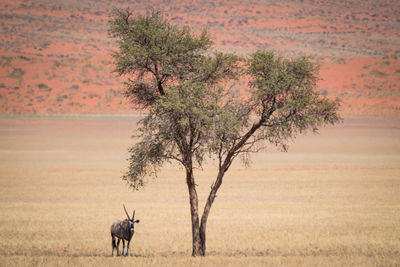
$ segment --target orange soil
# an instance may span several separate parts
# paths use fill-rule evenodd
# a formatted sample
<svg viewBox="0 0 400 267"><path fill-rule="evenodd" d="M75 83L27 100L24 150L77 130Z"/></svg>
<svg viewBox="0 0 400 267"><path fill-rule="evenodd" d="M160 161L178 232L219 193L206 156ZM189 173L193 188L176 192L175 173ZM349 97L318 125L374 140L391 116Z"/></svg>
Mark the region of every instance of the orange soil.
<svg viewBox="0 0 400 267"><path fill-rule="evenodd" d="M290 57L308 55L321 64L319 89L321 93L331 98L341 97L342 101L342 115L347 116L359 116L400 117L400 37L398 12L400 5L399 1L353 1L333 4L329 1L287 1L283 4L277 4L247 1L192 1L182 0L171 3L154 1L129 3L130 8L142 14L153 8L165 10L167 16L173 23L189 25L196 31L207 27L217 50L245 54L260 49L272 49L283 56ZM130 105L120 94L122 80L112 73L113 66L110 51L114 48L107 34L108 11L116 7L123 8L128 5L105 0L93 2L87 0L62 2L18 0L4 0L0 4L0 113L45 114L90 114L130 113L135 112Z"/></svg>

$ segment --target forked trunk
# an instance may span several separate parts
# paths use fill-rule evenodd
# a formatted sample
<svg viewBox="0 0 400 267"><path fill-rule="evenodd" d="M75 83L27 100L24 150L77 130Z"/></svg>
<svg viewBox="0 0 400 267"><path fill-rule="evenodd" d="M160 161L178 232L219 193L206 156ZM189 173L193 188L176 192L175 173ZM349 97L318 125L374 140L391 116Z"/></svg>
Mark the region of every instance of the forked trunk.
<svg viewBox="0 0 400 267"><path fill-rule="evenodd" d="M223 177L230 164L230 161L226 161L226 163L221 166L216 180L214 184L212 185L211 190L204 208L203 214L201 218L201 223L199 222L198 205L198 198L194 180L193 172L192 168L186 168L186 176L189 194L190 200L191 217L192 227L192 243L193 245L192 256L205 256L206 252L206 227L209 214L213 203L216 197L216 194L222 183Z"/></svg>

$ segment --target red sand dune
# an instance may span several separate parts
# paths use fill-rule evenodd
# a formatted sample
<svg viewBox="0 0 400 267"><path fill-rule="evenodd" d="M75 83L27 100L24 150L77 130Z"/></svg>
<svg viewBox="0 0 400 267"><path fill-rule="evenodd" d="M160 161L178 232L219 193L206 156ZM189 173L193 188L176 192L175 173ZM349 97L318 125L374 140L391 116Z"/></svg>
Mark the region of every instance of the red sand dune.
<svg viewBox="0 0 400 267"><path fill-rule="evenodd" d="M330 1L316 0L285 1L280 4L261 1L137 1L128 4L121 1L79 1L3 0L0 4L0 114L106 114L135 112L120 94L121 80L112 73L112 59L110 55L113 45L107 34L108 13L111 9L128 7L142 14L151 9L163 9L172 23L189 25L195 30L208 28L217 50L245 54L260 49L271 49L285 57L310 56L321 65L319 89L321 93L332 98L340 97L342 101L342 115L350 116L400 117L400 19L398 13L400 2L396 0L372 1L346 1L334 4Z"/></svg>

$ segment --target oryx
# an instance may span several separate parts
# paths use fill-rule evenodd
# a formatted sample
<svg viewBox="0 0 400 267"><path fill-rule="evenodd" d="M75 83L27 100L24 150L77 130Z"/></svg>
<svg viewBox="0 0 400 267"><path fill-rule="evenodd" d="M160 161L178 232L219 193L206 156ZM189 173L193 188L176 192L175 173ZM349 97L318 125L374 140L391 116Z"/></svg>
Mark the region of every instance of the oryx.
<svg viewBox="0 0 400 267"><path fill-rule="evenodd" d="M123 247L122 251L122 255L124 255L125 243L125 239L127 242L126 256L128 255L129 245L132 238L134 234L134 225L135 223L139 223L139 220L134 220L135 214L135 210L133 211L132 220L129 216L124 205L123 206L126 214L128 218L122 221L118 221L112 224L111 226L112 248L112 257L114 253L114 248L116 248L117 252L117 256L119 256L119 244L121 239L122 241ZM115 239L116 238L118 238L117 244Z"/></svg>

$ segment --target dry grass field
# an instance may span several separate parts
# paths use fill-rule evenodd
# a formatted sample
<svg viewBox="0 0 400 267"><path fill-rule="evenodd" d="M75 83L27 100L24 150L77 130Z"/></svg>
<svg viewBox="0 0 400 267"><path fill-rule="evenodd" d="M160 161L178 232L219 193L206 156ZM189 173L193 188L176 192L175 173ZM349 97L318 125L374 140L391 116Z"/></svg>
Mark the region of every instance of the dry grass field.
<svg viewBox="0 0 400 267"><path fill-rule="evenodd" d="M286 154L272 150L254 155L250 168L245 168L240 164L233 165L225 179L210 215L208 226L207 258L192 258L188 196L182 169L174 165L167 166L161 171L157 180L151 181L144 190L132 193L120 177L127 164L127 150L137 117L18 117L2 116L0 120L0 266L30 265L53 266L75 265L96 266L121 265L182 266L280 266L400 266L400 120L380 119L347 119L341 126L324 128L319 135L300 136ZM130 210L136 209L136 216L141 222L136 225L130 257L111 257L110 224L116 220L125 218L122 203ZM203 171L196 172L200 201L203 206L212 179L215 175L215 167L211 161Z"/></svg>

